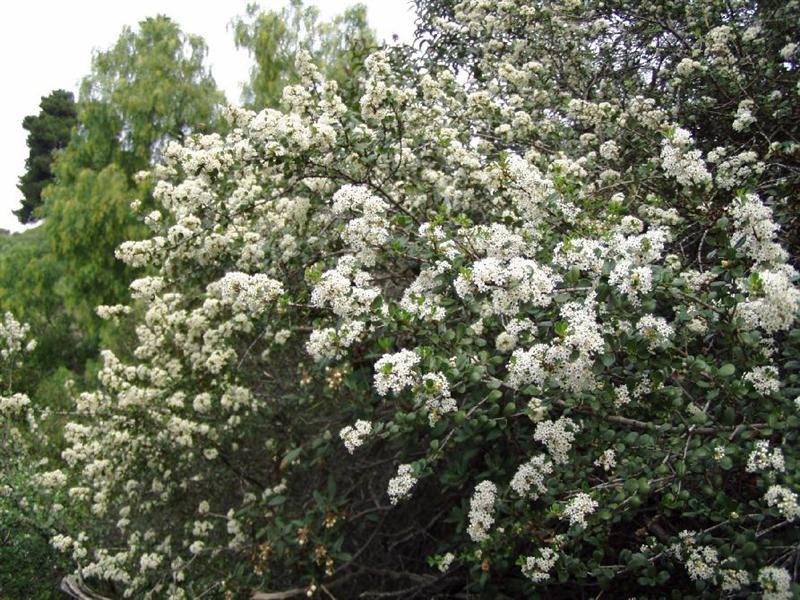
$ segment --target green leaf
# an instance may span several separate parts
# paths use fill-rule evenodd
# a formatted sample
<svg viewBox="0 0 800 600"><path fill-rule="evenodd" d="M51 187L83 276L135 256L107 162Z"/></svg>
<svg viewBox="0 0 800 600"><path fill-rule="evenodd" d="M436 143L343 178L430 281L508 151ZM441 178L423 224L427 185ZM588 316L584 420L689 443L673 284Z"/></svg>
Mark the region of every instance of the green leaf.
<svg viewBox="0 0 800 600"><path fill-rule="evenodd" d="M718 369L718 374L723 377L729 377L734 374L736 370L734 364L727 363L723 365Z"/></svg>

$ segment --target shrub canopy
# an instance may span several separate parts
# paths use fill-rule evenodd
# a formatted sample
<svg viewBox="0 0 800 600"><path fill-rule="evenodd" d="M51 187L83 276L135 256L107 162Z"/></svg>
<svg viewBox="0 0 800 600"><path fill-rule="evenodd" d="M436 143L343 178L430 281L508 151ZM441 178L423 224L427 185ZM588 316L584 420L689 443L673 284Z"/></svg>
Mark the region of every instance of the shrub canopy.
<svg viewBox="0 0 800 600"><path fill-rule="evenodd" d="M800 331L795 327L800 298L789 238L795 213L798 93L797 3L491 2L423 3L424 53L396 47L369 56L358 109L345 104L304 53L297 66L301 81L282 92L287 111L227 109L230 131L169 144L149 177L158 209L143 216L153 235L121 246L116 255L130 266L151 268L131 285L133 305L99 307L101 317L137 319L138 344L130 364L105 351L99 389L75 397L78 417L66 426L65 485L72 500L96 515L83 531L63 531L52 541L74 557L86 582L135 597L270 596L265 592L447 598L467 593L496 598L659 594L683 597L760 594L772 599L792 597L797 554Z"/></svg>

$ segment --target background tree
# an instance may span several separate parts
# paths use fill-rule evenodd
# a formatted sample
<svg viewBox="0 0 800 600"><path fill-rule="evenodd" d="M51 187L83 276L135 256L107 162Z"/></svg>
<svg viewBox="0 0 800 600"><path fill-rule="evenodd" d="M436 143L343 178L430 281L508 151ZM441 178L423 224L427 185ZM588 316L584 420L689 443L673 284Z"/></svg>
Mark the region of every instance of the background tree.
<svg viewBox="0 0 800 600"><path fill-rule="evenodd" d="M26 161L26 171L20 178L18 189L23 193L22 206L14 212L21 223L29 223L41 217L39 210L42 204L42 190L53 181L54 175L51 168L54 151L64 148L70 140L71 131L77 122L77 113L73 93L62 90L55 90L41 100L39 114L26 116L23 120L22 127L29 132L26 142L29 149L29 155Z"/></svg>
<svg viewBox="0 0 800 600"><path fill-rule="evenodd" d="M358 99L358 86L366 56L378 46L375 35L367 22L366 7L358 3L328 22L319 22L319 8L304 5L302 0L292 0L289 4L279 11L264 11L256 4L248 5L245 15L236 18L231 22L237 47L247 49L254 61L250 74L250 80L243 87L242 101L247 106L254 109L279 106L283 87L300 81L295 66L296 55L301 49L310 53L328 79L337 81L342 90L342 95L347 103Z"/></svg>
<svg viewBox="0 0 800 600"><path fill-rule="evenodd" d="M126 297L130 273L114 256L115 249L124 240L133 239L142 234L141 224L129 207L133 200L148 207L148 190L134 182L135 173L151 165L170 141L182 141L188 134L212 132L217 126L216 113L224 98L204 63L207 49L202 37L183 33L178 25L165 16L143 20L136 31L126 27L113 47L94 55L91 72L82 82L79 101L78 126L72 139L55 166L57 180L47 193L46 224L52 253L60 257L65 266L65 274L58 284L66 305L89 330L96 332L99 325L93 310L97 304L114 304Z"/></svg>
<svg viewBox="0 0 800 600"><path fill-rule="evenodd" d="M129 178L137 171L148 167L169 140L179 141L192 132L206 133L215 129L217 107L225 100L204 62L208 49L202 37L184 33L176 23L166 16L158 16L140 21L137 31L125 26L116 43L108 50L96 52L92 60L92 71L81 83L78 115L79 125L66 153L59 176L62 183L82 168L99 170L112 163L118 165Z"/></svg>
<svg viewBox="0 0 800 600"><path fill-rule="evenodd" d="M85 361L96 353L96 342L81 327L77 327L73 316L67 309L60 291L60 284L65 272L65 263L50 251L50 241L44 226L40 225L20 233L0 237L0 306L4 311L10 310L30 325L32 333L38 341L36 348L29 356L16 384L17 389L30 394L34 401L38 401L37 386L60 368L68 369L76 377L82 373ZM54 406L62 404L58 401L63 391L58 389L56 394L49 394L41 399L41 404Z"/></svg>

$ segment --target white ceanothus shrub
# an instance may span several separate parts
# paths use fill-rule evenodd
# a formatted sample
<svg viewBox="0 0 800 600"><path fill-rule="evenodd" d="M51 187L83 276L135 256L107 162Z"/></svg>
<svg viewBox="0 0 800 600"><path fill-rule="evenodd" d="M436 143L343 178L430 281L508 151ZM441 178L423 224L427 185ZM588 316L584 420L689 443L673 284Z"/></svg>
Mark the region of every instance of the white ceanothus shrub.
<svg viewBox="0 0 800 600"><path fill-rule="evenodd" d="M132 284L137 343L128 360L104 351L98 389L75 397L76 417L65 425L64 480L50 478L93 516L84 529L52 542L75 557L80 576L128 597L184 598L303 587L310 596L340 585L345 597L411 588L426 598L475 592L486 597L529 597L543 584L557 597L647 594L670 588L699 596L754 592L770 598L791 598L797 552L799 343L797 274L775 212L794 199L758 185L772 155L759 151L744 171L727 162L740 148L734 140L710 157L692 123L684 123L665 93L612 99L615 82L592 74L601 101L581 91L594 53L612 54L627 22L588 3L465 0L431 25L443 35L472 36L474 63L464 70L405 50L376 52L367 59L360 106L348 108L305 56L299 58L303 82L284 91L285 111L226 108L230 131L170 144L150 177L162 219L147 219L152 236L120 246L118 259L148 272ZM643 59L638 70L668 68L670 90L710 70L735 80L738 64L741 31L719 25L693 49L663 65ZM718 113L738 135L761 127L760 103L740 101ZM519 27L527 37L558 29L564 52L532 56ZM797 80L796 54L787 51L788 75ZM124 310L105 308L99 314L116 318Z"/></svg>

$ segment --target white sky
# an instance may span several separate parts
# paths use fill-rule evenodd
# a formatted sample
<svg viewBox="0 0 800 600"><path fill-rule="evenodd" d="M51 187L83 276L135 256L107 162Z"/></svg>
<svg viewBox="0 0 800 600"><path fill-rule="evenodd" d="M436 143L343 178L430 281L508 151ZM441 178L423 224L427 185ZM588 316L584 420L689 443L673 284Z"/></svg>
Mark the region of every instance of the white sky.
<svg viewBox="0 0 800 600"><path fill-rule="evenodd" d="M20 126L25 115L38 114L41 97L60 87L77 93L79 80L89 72L92 49L107 49L113 44L125 25L133 27L144 18L164 13L178 23L185 32L203 36L209 48L207 60L217 84L225 93L229 101L238 101L242 82L246 80L251 62L245 51L237 51L226 27L233 17L244 12L248 0L139 0L135 1L83 0L68 2L61 0L25 0L6 3L0 23L0 53L4 86L0 102L0 228L16 231L23 229L11 211L18 208L21 195L16 187L27 157L26 131ZM381 40L391 41L393 34L397 34L402 42L412 42L415 16L409 0L359 0L368 7L368 21ZM322 19L326 20L341 12L357 0L306 0L319 7ZM277 8L285 4L283 0L261 0L260 5L266 9Z"/></svg>

